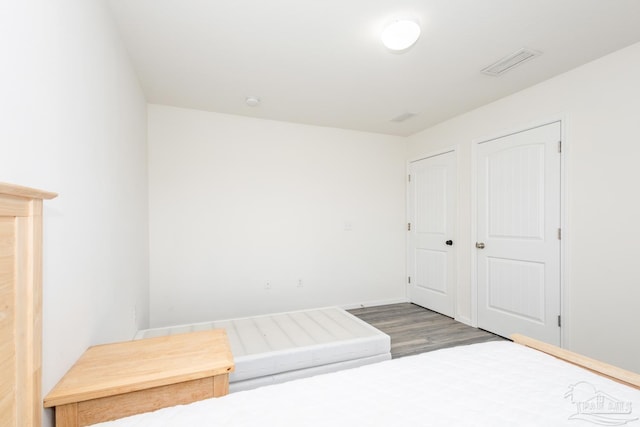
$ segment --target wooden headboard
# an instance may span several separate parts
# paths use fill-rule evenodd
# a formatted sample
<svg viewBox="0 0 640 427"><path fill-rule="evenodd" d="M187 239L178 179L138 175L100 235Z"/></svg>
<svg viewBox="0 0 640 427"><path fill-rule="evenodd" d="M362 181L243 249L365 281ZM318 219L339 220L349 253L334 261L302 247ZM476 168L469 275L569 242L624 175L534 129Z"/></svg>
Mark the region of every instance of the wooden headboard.
<svg viewBox="0 0 640 427"><path fill-rule="evenodd" d="M42 406L41 402L42 302L42 200L54 198L56 194L10 184L0 183L0 379L0 425L10 427L39 427L41 423Z"/></svg>

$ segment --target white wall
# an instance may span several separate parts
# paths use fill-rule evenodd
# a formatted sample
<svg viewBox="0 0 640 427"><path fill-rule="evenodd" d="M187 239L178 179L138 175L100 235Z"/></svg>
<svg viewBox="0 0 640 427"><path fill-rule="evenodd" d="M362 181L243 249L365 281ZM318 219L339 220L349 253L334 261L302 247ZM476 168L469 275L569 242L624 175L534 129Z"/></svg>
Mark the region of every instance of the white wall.
<svg viewBox="0 0 640 427"><path fill-rule="evenodd" d="M405 148L404 138L263 120L155 105L148 108L150 223L151 325L157 326L312 307L404 300L405 296L405 197ZM264 289L267 282L271 284L271 290Z"/></svg>
<svg viewBox="0 0 640 427"><path fill-rule="evenodd" d="M146 326L148 303L148 251L146 149L146 103L103 1L71 0L22 0L3 3L0 19L0 145L0 180L60 193L59 197L44 204L44 333L43 392L47 393L89 345L130 338L137 328ZM47 411L44 425L51 425L51 412ZM139 319L134 320L134 308Z"/></svg>
<svg viewBox="0 0 640 427"><path fill-rule="evenodd" d="M471 232L470 184L471 180L471 141L503 134L552 117L564 117L566 126L567 210L563 231L566 247L565 296L565 345L571 349L640 372L640 269L638 265L640 234L640 199L638 195L640 147L640 44L636 44L531 88L448 121L408 138L409 159L417 159L440 148L460 144L460 237L459 265L458 316L464 319L471 316Z"/></svg>

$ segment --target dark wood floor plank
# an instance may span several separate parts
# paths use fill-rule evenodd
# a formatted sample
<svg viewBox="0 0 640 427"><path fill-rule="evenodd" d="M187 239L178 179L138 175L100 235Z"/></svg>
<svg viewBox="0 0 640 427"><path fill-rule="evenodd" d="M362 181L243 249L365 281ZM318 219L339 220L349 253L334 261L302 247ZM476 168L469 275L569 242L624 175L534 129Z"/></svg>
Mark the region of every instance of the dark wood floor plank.
<svg viewBox="0 0 640 427"><path fill-rule="evenodd" d="M432 311L410 303L393 304L349 310L349 312L391 336L391 349L392 357L396 358L444 348L490 341L503 340L503 338L483 330L471 327L448 317Z"/></svg>

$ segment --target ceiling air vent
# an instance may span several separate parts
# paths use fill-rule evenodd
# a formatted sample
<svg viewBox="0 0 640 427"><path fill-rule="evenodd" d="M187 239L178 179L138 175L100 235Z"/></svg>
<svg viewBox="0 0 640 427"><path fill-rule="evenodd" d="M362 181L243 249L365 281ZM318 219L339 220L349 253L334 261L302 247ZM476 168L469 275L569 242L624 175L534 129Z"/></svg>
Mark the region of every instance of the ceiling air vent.
<svg viewBox="0 0 640 427"><path fill-rule="evenodd" d="M394 118L390 120L393 122L403 122L417 115L417 113L405 112Z"/></svg>
<svg viewBox="0 0 640 427"><path fill-rule="evenodd" d="M484 74L492 76L499 76L519 65L542 54L541 52L526 48L523 48L501 59L495 63L485 68L481 72Z"/></svg>

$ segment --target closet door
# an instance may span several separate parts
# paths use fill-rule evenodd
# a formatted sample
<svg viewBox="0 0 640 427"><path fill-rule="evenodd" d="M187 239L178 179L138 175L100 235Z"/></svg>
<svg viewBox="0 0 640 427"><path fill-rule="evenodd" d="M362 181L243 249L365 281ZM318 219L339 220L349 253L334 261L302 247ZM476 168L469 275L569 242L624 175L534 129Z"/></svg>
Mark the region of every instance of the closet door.
<svg viewBox="0 0 640 427"><path fill-rule="evenodd" d="M561 134L560 121L478 144L477 154L477 237L476 250L477 258L478 326L506 337L514 333L520 333L556 345L560 345L560 172L561 160L559 146Z"/></svg>

